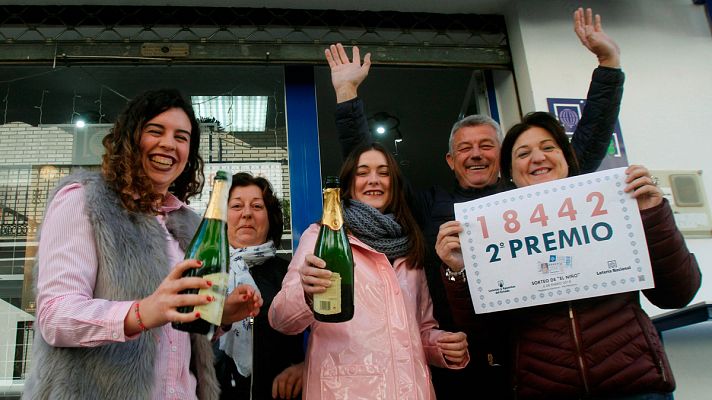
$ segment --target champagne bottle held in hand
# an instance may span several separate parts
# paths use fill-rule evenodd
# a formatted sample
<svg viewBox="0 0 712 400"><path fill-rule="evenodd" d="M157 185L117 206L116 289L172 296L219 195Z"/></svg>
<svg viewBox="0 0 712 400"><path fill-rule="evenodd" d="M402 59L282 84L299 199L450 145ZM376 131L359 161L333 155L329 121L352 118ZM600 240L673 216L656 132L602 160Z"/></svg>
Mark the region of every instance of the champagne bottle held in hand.
<svg viewBox="0 0 712 400"><path fill-rule="evenodd" d="M180 294L193 294L210 295L215 299L207 305L179 307L178 311L184 313L200 312L200 318L190 323L172 322L173 328L180 330L194 333L207 334L210 338L221 323L224 303L228 285L228 277L229 255L227 233L227 206L232 177L224 171L218 171L215 176L212 191L207 209L197 231L186 250L185 259L195 259L203 262L202 267L188 269L182 277L201 277L212 282L211 287L206 289L187 289Z"/></svg>
<svg viewBox="0 0 712 400"><path fill-rule="evenodd" d="M316 320L324 322L342 322L350 320L353 316L354 310L354 268L352 252L345 229L340 197L339 181L338 177L328 176L323 191L323 212L321 226L313 254L325 261L327 269L332 270L331 286L323 293L313 295L312 309Z"/></svg>

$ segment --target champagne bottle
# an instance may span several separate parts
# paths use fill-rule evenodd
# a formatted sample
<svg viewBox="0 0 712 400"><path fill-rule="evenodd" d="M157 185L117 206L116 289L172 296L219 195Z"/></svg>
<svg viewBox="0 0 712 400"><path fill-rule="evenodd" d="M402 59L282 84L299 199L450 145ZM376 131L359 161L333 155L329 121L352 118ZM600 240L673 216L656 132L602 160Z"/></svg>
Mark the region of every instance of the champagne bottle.
<svg viewBox="0 0 712 400"><path fill-rule="evenodd" d="M214 300L206 305L178 307L178 311L184 313L200 312L200 318L190 323L172 322L173 328L183 331L206 334L211 338L217 327L221 324L224 302L227 295L229 256L227 233L227 214L228 198L231 185L232 177L224 171L218 171L215 176L211 195L206 211L197 231L186 250L185 259L195 259L203 262L202 267L188 269L182 277L201 277L212 282L211 288L203 289L189 289L179 293L184 294L203 294L212 296Z"/></svg>
<svg viewBox="0 0 712 400"><path fill-rule="evenodd" d="M323 192L323 212L320 229L314 252L315 255L325 261L327 268L332 271L331 286L323 293L313 295L312 309L316 320L324 322L342 322L350 320L353 316L354 310L354 269L352 252L345 229L340 197L339 181L338 177L328 176L326 180Z"/></svg>

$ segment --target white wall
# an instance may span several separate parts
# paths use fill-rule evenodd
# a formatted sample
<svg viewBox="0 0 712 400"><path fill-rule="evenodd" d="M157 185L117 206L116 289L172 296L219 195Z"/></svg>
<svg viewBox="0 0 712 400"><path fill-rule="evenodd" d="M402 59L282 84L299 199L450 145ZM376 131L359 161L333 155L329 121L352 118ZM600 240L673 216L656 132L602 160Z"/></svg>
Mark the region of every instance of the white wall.
<svg viewBox="0 0 712 400"><path fill-rule="evenodd" d="M712 122L712 29L701 6L693 5L691 0L643 0L580 2L544 0L517 0L511 5L507 13L517 82L523 111L547 110L547 97L584 98L592 70L597 64L594 56L581 46L572 29L571 12L578 6L590 7L602 15L604 30L619 43L622 53L622 66L627 75L620 119L629 162L642 164L653 170L702 170L707 199L712 199ZM712 331L707 323L665 334L666 348L670 357L678 384L676 400L710 398L709 370L712 365ZM712 302L712 239L689 239L687 244L696 255L703 273L703 284L693 303L702 301ZM652 315L663 312L646 302L646 310ZM694 338L695 348L691 350L690 338Z"/></svg>
<svg viewBox="0 0 712 400"><path fill-rule="evenodd" d="M71 164L72 157L73 135L65 129L54 127L37 127L21 122L11 122L0 126L0 161L0 165L14 165Z"/></svg>

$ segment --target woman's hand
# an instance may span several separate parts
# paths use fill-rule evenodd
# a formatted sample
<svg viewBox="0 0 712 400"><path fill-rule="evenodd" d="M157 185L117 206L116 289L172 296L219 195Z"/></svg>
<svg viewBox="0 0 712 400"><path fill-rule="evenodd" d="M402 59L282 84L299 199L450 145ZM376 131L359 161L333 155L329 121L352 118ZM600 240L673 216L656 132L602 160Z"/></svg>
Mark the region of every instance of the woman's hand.
<svg viewBox="0 0 712 400"><path fill-rule="evenodd" d="M274 378L272 388L272 397L275 399L290 399L299 398L302 389L302 385L304 366L304 362L293 365L287 368Z"/></svg>
<svg viewBox="0 0 712 400"><path fill-rule="evenodd" d="M331 282L330 278L332 274L331 270L325 269L326 265L325 261L311 254L307 254L305 258L305 263L299 268L299 272L301 280L301 284L307 300L311 300L314 293L321 293L325 292L327 288L331 286Z"/></svg>
<svg viewBox="0 0 712 400"><path fill-rule="evenodd" d="M466 334L463 332L457 332L455 333L447 332L438 339L437 344L441 352L448 363L456 365L462 363L467 358L467 350L468 344L466 338Z"/></svg>
<svg viewBox="0 0 712 400"><path fill-rule="evenodd" d="M438 256L452 271L459 272L464 268L464 263L459 236L463 229L459 221L450 221L441 225L438 232L435 249Z"/></svg>
<svg viewBox="0 0 712 400"><path fill-rule="evenodd" d="M254 317L258 315L263 302L260 293L255 290L255 288L247 284L243 284L237 286L228 296L225 301L221 323L224 325L243 320L248 317Z"/></svg>
<svg viewBox="0 0 712 400"><path fill-rule="evenodd" d="M214 300L212 296L195 294L179 294L182 290L191 289L205 289L210 287L212 283L200 277L182 277L183 273L191 268L198 268L203 264L197 260L184 260L176 265L152 294L138 302L141 320L146 329L150 329L164 325L170 322L176 322L189 323L199 318L199 313L182 313L177 311L177 307L204 305ZM133 308L127 315L124 322L125 334L131 336L141 331Z"/></svg>
<svg viewBox="0 0 712 400"><path fill-rule="evenodd" d="M648 170L644 166L638 165L632 165L627 168L625 172L627 176L625 181L628 185L623 189L627 193L632 193L633 198L637 200L639 209L643 210L658 206L662 201L664 195L653 180Z"/></svg>
<svg viewBox="0 0 712 400"><path fill-rule="evenodd" d="M330 48L325 49L325 57L329 65L331 72L332 84L335 90L337 98L337 103L341 103L357 97L357 89L367 76L371 65L370 57L370 53L366 54L361 65L360 52L357 46L353 46L352 50L353 54L353 61L349 60L348 56L342 44L338 43L335 45L331 45Z"/></svg>
<svg viewBox="0 0 712 400"><path fill-rule="evenodd" d="M605 33L602 28L601 17L597 13L594 17L592 10L588 7L584 12L584 8L579 8L573 13L574 26L574 30L583 45L597 56L600 66L615 68L620 68L620 49L616 42Z"/></svg>

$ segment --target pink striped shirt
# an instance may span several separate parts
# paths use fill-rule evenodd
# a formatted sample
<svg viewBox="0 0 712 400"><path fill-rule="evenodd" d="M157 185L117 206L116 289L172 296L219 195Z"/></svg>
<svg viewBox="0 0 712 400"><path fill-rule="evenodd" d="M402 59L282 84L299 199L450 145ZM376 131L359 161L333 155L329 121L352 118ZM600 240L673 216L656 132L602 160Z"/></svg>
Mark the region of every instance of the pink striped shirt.
<svg viewBox="0 0 712 400"><path fill-rule="evenodd" d="M129 336L124 335L124 319L131 310L132 301L113 301L93 298L98 262L93 230L85 211L84 190L80 184L72 184L60 189L48 207L42 227L38 253L40 262L37 280L37 320L42 336L49 345L60 347L95 347L110 343L136 339L139 335ZM155 362L155 382L152 399L196 399L196 379L189 370L190 352L189 334L172 329L168 324L151 331L157 335L157 358ZM171 266L183 260L184 254L176 240L165 230ZM161 211L166 214L186 205L169 193ZM165 229L164 217L156 217Z"/></svg>

